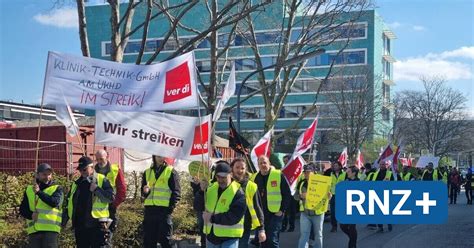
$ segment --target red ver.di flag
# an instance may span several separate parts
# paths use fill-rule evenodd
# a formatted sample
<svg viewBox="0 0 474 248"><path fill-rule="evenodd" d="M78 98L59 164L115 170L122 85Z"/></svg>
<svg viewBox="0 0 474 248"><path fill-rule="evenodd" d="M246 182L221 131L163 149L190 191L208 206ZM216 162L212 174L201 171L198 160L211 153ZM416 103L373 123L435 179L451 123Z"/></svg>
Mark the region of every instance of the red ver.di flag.
<svg viewBox="0 0 474 248"><path fill-rule="evenodd" d="M200 161L208 158L210 139L210 127L211 115L204 116L200 118L161 113L101 111L97 111L95 128L96 134L96 143L111 146L118 147L161 156L171 158L195 161Z"/></svg>
<svg viewBox="0 0 474 248"><path fill-rule="evenodd" d="M282 169L282 173L284 174L289 186L290 186L291 193L294 194L296 189L296 185L298 181L298 179L302 172L305 162L301 155L297 155L296 157L292 157L291 159L286 166Z"/></svg>
<svg viewBox="0 0 474 248"><path fill-rule="evenodd" d="M258 158L263 155L267 156L269 159L270 155L271 138L273 131L273 129L271 129L261 138L253 148L250 155L251 155L251 160L254 165L256 170L258 171L259 170L258 163Z"/></svg>
<svg viewBox="0 0 474 248"><path fill-rule="evenodd" d="M64 104L65 98L71 107L85 109L133 112L185 109L198 107L198 94L196 84L194 53L190 52L164 62L150 65L138 65L114 62L53 52L49 52L44 87L44 104Z"/></svg>

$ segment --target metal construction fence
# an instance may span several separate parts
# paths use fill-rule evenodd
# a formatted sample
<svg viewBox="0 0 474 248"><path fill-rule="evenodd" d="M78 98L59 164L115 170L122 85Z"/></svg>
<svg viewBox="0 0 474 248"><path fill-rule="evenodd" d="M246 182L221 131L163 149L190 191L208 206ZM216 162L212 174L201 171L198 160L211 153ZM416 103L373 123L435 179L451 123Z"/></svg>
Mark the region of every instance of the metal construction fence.
<svg viewBox="0 0 474 248"><path fill-rule="evenodd" d="M44 141L39 141L39 146L38 163L46 163L50 164L56 173L64 175L73 174L74 170L77 166L77 161L84 153L92 157L97 149L104 149L109 153L109 161L123 165L123 149L92 144L83 144L68 142ZM34 171L36 167L36 153L38 144L36 140L6 139L0 137L0 171L12 174L17 174Z"/></svg>

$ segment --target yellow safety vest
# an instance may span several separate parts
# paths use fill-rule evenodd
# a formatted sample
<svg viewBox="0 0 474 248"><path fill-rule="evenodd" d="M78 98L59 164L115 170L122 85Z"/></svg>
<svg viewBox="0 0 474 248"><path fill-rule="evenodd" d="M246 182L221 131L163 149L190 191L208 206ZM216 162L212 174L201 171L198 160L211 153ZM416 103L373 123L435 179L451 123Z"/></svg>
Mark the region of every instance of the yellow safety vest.
<svg viewBox="0 0 474 248"><path fill-rule="evenodd" d="M93 202L91 214L93 218L97 219L104 218L108 218L109 216L108 203L104 202L101 201L100 198L94 195L93 198ZM71 192L68 201L68 215L70 219L72 219L73 211L73 196L77 189L77 184L74 182L72 186ZM101 174L95 173L94 176L97 180L97 184L99 188L103 188L102 187L105 176Z"/></svg>
<svg viewBox="0 0 474 248"><path fill-rule="evenodd" d="M303 212L305 209L312 210L314 211L316 215L320 215L325 213L328 209L329 202L327 198L325 196L321 201L321 202L316 205L313 209L308 208L307 203L306 201L302 201L300 198L300 209L299 207L300 212ZM302 192L304 181L303 183L301 183L299 188L299 192L300 196L303 192Z"/></svg>
<svg viewBox="0 0 474 248"><path fill-rule="evenodd" d="M118 164L111 164L110 167L110 171L105 175L114 190L115 193L116 191L116 179L118 175L119 171L119 167Z"/></svg>
<svg viewBox="0 0 474 248"><path fill-rule="evenodd" d="M447 184L448 178L448 174L449 173L446 172L442 173L442 181L446 184Z"/></svg>
<svg viewBox="0 0 474 248"><path fill-rule="evenodd" d="M400 175L402 179L402 181L410 181L411 175L410 171L409 173L408 171L404 176L403 172L401 173L400 174Z"/></svg>
<svg viewBox="0 0 474 248"><path fill-rule="evenodd" d="M229 211L231 203L237 192L241 187L239 183L233 181L222 193L218 199L218 191L219 187L218 183L214 183L210 185L206 192L206 200L205 205L206 211L214 214L225 213ZM220 237L238 238L242 237L244 230L244 215L237 224L231 225L223 225L212 223L206 223L204 227L204 233L209 235L212 229L215 236Z"/></svg>
<svg viewBox="0 0 474 248"><path fill-rule="evenodd" d="M332 172L331 173L332 182L331 185L331 192L334 196L335 194L335 189L337 184L345 180L346 178L346 173L341 171L338 177Z"/></svg>
<svg viewBox="0 0 474 248"><path fill-rule="evenodd" d="M275 213L279 212L280 210L281 205L282 197L280 189L281 181L281 171L276 169L271 169L268 178L266 187L267 193L267 205L270 212ZM258 173L254 173L251 177L250 179L253 183Z"/></svg>
<svg viewBox="0 0 474 248"><path fill-rule="evenodd" d="M171 194L171 190L168 183L171 176L173 170L173 166L166 166L162 173L160 175L158 179L156 179L155 174L153 167L148 168L145 172L146 180L147 180L147 184L150 188L150 192L144 202L144 206L160 206L169 207L170 203Z"/></svg>
<svg viewBox="0 0 474 248"><path fill-rule="evenodd" d="M438 170L434 169L433 172L433 181L438 180L439 180L438 175ZM428 170L424 170L421 178L423 181L424 176L427 171Z"/></svg>
<svg viewBox="0 0 474 248"><path fill-rule="evenodd" d="M392 172L388 170L387 169L386 174L384 178L384 180L390 180L391 175L392 177ZM371 180L374 181L376 181L377 178L380 170L378 169L374 174Z"/></svg>
<svg viewBox="0 0 474 248"><path fill-rule="evenodd" d="M60 207L62 204L62 199L59 208L54 208L50 206L44 202L34 193L33 186L29 185L26 190L26 194L28 201L30 211L38 213L38 217L37 221L26 219L27 227L27 231L28 235L40 231L48 231L55 232L59 233L61 228L62 215L62 211ZM50 196L55 192L59 185L52 185L43 190L44 193Z"/></svg>
<svg viewBox="0 0 474 248"><path fill-rule="evenodd" d="M256 184L252 181L248 181L245 190L245 194L247 206L251 217L251 230L255 229L261 225L259 220L257 216L255 208L253 204L253 199L256 193L258 188Z"/></svg>

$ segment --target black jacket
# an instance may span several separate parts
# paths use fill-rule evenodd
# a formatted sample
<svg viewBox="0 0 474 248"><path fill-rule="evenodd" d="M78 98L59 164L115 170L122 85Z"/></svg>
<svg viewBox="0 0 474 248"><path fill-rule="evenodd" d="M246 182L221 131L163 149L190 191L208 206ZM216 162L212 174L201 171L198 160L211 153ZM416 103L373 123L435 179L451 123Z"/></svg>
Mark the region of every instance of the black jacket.
<svg viewBox="0 0 474 248"><path fill-rule="evenodd" d="M44 189L51 186L55 185L54 181L51 182L47 184L37 181L37 183L39 186L40 190L37 194L40 199L48 205L53 208L58 208L62 207L60 205L63 199L63 190L61 186L58 186L55 192L50 196L43 192ZM21 216L27 219L31 220L33 212L30 210L28 200L26 193L26 189L20 206L19 211Z"/></svg>
<svg viewBox="0 0 474 248"><path fill-rule="evenodd" d="M267 199L267 185L269 174L263 177L261 173L258 173L255 178L254 182L257 184L258 188L258 192L261 198L261 204L264 215L274 214L268 210ZM282 172L281 176L280 193L281 191L282 199L280 209L280 211L285 212L288 208L292 197L291 194L290 189L287 182L285 177Z"/></svg>
<svg viewBox="0 0 474 248"><path fill-rule="evenodd" d="M253 198L253 205L256 212L257 218L258 218L261 225L256 229L259 230L264 230L264 216L261 203L260 195L259 195L257 191ZM250 213L248 209L245 213L244 229L246 230L250 230L251 228L251 223L252 221ZM247 186L249 180L250 179L246 178L239 182L245 195L245 190Z"/></svg>
<svg viewBox="0 0 474 248"><path fill-rule="evenodd" d="M94 192L90 192L89 188L91 183L85 178L81 177L72 184L77 184L77 188L72 198L72 203L73 207L72 220L71 218L73 228L86 228L98 226L97 225L98 220L93 218L91 214L93 199L94 196L97 196L102 202L111 203L114 201L115 197L113 189L109 181L105 177L101 188L97 187ZM69 219L67 204L63 211L62 224L65 225ZM94 173L93 180L96 180L96 173ZM70 197L71 190L68 195L68 202Z"/></svg>
<svg viewBox="0 0 474 248"><path fill-rule="evenodd" d="M166 213L171 214L181 197L181 192L179 180L179 175L175 169L173 169L170 177L168 183L169 188L171 191L170 202L169 207L155 206L145 206L145 211L152 214L155 213ZM159 166L154 163L152 167L155 173L155 179L158 179L164 170L166 166ZM148 197L151 191L145 195L143 192L143 187L147 185L146 173L144 171L142 178L142 184L141 191L144 198Z"/></svg>
<svg viewBox="0 0 474 248"><path fill-rule="evenodd" d="M223 225L234 225L238 223L244 216L245 212L247 209L247 205L245 199L245 195L241 187L236 193L229 207L229 211L225 213L221 213L212 215L211 219L211 223ZM207 239L214 244L218 245L228 240L233 239L231 238L223 237L219 237L215 236L213 230L211 230L210 234L207 235ZM218 191L218 199L221 194L226 190L219 188Z"/></svg>

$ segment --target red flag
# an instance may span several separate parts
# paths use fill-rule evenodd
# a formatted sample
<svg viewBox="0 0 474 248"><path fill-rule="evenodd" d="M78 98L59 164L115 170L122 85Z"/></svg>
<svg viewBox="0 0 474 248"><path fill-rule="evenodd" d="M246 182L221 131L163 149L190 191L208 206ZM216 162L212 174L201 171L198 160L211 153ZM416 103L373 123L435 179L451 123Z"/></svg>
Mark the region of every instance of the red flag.
<svg viewBox="0 0 474 248"><path fill-rule="evenodd" d="M294 194L295 193L297 181L303 170L303 167L305 163L304 159L299 155L295 156L292 156L292 157L285 167L282 169L282 173L284 174L289 186L290 186L291 193Z"/></svg>
<svg viewBox="0 0 474 248"><path fill-rule="evenodd" d="M273 131L273 129L271 129L260 139L254 147L251 152L251 159L254 164L256 170L258 171L258 158L263 155L265 155L270 158L270 152L271 138Z"/></svg>
<svg viewBox="0 0 474 248"><path fill-rule="evenodd" d="M339 157L337 161L339 161L341 163L342 167L346 167L347 165L348 157L347 150L347 146L342 152Z"/></svg>
<svg viewBox="0 0 474 248"><path fill-rule="evenodd" d="M318 114L315 119L312 123L299 137L297 141L297 142L293 156L300 155L301 155L311 148L312 143L313 145L314 137L317 127L319 114Z"/></svg>
<svg viewBox="0 0 474 248"><path fill-rule="evenodd" d="M356 165L359 169L364 166L364 160L361 152L359 148L358 151L356 162Z"/></svg>
<svg viewBox="0 0 474 248"><path fill-rule="evenodd" d="M389 143L386 148L384 150L380 155L378 159L375 161L374 166L374 167L378 167L381 163L383 163L387 161L391 161L393 157L393 149L392 151L391 147Z"/></svg>
<svg viewBox="0 0 474 248"><path fill-rule="evenodd" d="M400 153L402 149L402 146L400 145L398 145L395 153L393 157L393 162L391 163L392 171L392 172L394 176L395 180L397 180L398 168L398 161Z"/></svg>

